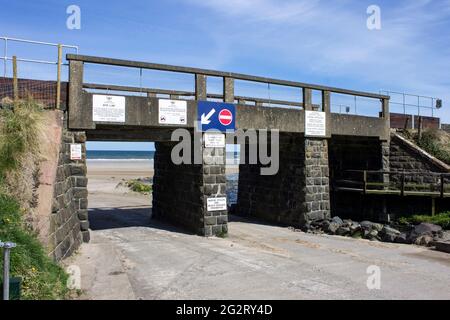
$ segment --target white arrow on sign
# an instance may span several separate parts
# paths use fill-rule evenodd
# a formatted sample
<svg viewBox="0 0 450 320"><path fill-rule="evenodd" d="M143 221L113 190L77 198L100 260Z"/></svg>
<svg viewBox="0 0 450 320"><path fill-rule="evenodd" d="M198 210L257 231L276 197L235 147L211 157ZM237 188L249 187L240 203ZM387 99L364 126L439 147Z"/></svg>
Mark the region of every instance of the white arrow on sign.
<svg viewBox="0 0 450 320"><path fill-rule="evenodd" d="M214 113L215 113L215 109L213 109L215 108L211 109L209 113L205 116L205 114L204 112L201 116L201 122L202 126L204 124L206 125L210 123L211 121L209 120Z"/></svg>

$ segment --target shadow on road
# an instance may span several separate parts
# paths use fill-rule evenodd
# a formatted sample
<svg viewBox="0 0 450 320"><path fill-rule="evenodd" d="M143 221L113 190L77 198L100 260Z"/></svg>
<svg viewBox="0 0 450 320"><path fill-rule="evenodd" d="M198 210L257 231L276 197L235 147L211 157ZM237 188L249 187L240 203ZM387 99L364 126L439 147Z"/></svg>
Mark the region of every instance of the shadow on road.
<svg viewBox="0 0 450 320"><path fill-rule="evenodd" d="M192 234L164 222L157 220L151 218L152 212L151 207L145 205L143 206L125 206L113 208L109 207L93 208L89 209L89 217L90 227L93 231L119 228L134 227L145 227L187 234Z"/></svg>

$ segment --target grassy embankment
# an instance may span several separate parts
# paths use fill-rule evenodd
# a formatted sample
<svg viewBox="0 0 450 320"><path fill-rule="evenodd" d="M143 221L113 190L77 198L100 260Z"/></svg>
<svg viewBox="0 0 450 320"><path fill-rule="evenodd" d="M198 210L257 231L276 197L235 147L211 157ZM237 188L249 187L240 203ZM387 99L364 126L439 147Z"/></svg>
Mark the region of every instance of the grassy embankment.
<svg viewBox="0 0 450 320"><path fill-rule="evenodd" d="M27 221L37 204L35 191L39 183L39 164L41 157L39 150L39 140L42 124L42 109L37 103L31 100L25 100L14 103L3 101L3 109L0 109L0 240L16 242L17 247L11 250L11 276L22 277L22 299L64 299L68 293L66 285L67 275L61 267L50 259L29 223ZM2 282L3 267L0 263L0 282Z"/></svg>
<svg viewBox="0 0 450 320"><path fill-rule="evenodd" d="M403 135L408 139L433 156L445 163L450 165L450 133L441 130L431 129L427 129L422 132L422 136L420 138L416 130L408 130L403 132ZM400 218L398 222L405 223L409 223L418 224L424 222L440 225L444 229L450 230L450 212L444 212L433 216L427 215L416 215L409 217Z"/></svg>
<svg viewBox="0 0 450 320"><path fill-rule="evenodd" d="M404 136L415 143L421 148L443 162L450 165L450 135L447 131L432 129L428 129L423 131L421 138L416 130L405 130L403 133Z"/></svg>

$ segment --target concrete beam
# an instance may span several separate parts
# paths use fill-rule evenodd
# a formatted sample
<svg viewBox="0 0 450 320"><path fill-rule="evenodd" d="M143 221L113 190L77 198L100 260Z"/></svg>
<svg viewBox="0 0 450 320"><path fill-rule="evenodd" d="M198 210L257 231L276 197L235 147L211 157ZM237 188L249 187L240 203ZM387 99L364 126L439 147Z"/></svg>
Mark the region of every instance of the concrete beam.
<svg viewBox="0 0 450 320"><path fill-rule="evenodd" d="M180 127L193 128L194 122L197 118L197 101L193 100L187 101L187 122L186 126L174 125L167 125L159 124L158 117L158 98L151 98L139 96L126 96L126 119L125 123L92 123L92 93L82 91L82 112L85 118L78 120L82 122L78 128L73 122L71 129L95 129L95 125L100 126L109 125L114 126L116 130L123 129L141 128L162 129L172 129ZM304 133L304 110L289 108L271 108L259 106L253 106L238 104L236 107L236 129L278 129L282 132ZM334 135L376 137L382 140L389 140L386 136L386 122L384 118L369 117L328 113L327 116L327 137Z"/></svg>

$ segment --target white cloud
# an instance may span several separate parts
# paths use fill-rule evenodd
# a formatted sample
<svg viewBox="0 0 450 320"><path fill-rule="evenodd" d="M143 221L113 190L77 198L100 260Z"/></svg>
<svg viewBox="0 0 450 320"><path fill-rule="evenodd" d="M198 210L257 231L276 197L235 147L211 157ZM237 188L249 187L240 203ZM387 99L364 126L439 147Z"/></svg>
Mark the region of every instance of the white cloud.
<svg viewBox="0 0 450 320"><path fill-rule="evenodd" d="M209 1L195 0L186 0L212 12L207 21L212 22L204 26L203 30L220 45L222 61L217 62L218 66L228 64L244 56L263 56L272 63L283 63L306 74L312 74L335 79L342 78L362 86L371 87L358 89L376 90L385 88L441 97L445 99L444 104L450 107L450 62L448 61L450 33L445 31L450 29L450 1L401 1L391 4L381 4L382 29L378 31L369 31L366 27L366 7L372 3L363 4L359 1L342 1L338 4L322 1L281 1L273 0L227 1L213 0ZM450 121L450 115L444 115L447 121ZM331 84L339 87L339 82ZM307 82L309 79L296 79Z"/></svg>

